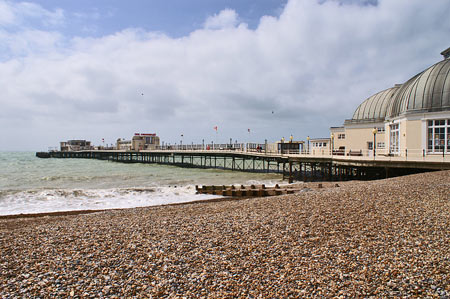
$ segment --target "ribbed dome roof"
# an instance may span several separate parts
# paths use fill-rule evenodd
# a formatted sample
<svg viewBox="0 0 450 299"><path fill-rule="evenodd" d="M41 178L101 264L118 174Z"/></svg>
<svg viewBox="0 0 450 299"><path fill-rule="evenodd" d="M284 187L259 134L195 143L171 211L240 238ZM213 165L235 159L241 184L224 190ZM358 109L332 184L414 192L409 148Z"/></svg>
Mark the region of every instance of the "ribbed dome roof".
<svg viewBox="0 0 450 299"><path fill-rule="evenodd" d="M428 112L450 110L450 60L448 58L434 65L410 79L399 88L389 108L388 116L395 117L403 113Z"/></svg>
<svg viewBox="0 0 450 299"><path fill-rule="evenodd" d="M383 121L387 115L388 109L392 101L392 99L399 87L396 86L380 92L370 97L360 104L354 113L351 121Z"/></svg>
<svg viewBox="0 0 450 299"><path fill-rule="evenodd" d="M382 91L370 97L360 104L355 111L351 120L345 122L375 122L384 121L386 117L396 117L402 114L409 113L418 113L442 111L450 111L450 47L441 53L445 59L437 63L410 79L405 83Z"/></svg>

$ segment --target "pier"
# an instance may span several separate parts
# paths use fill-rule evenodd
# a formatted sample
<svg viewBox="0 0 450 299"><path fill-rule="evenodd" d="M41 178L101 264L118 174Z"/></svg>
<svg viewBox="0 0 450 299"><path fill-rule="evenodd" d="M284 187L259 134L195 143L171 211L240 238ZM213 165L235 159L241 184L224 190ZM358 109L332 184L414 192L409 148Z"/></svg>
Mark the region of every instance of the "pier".
<svg viewBox="0 0 450 299"><path fill-rule="evenodd" d="M131 151L107 150L71 151L54 151L43 153L36 153L37 157L95 159L125 163L142 163L168 165L182 167L221 169L227 170L260 173L276 173L281 175L290 182L297 181L328 181L363 180L379 179L402 175L429 171L450 169L450 163L449 156L406 157L378 156L374 157L366 156L344 156L329 154L294 153L250 152L235 150L176 150L169 149L165 150Z"/></svg>

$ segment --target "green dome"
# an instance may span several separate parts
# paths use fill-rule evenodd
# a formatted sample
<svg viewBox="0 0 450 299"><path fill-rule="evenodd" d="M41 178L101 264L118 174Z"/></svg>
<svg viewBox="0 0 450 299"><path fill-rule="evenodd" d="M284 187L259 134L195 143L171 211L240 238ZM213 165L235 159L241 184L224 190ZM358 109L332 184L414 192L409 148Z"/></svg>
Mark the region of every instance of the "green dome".
<svg viewBox="0 0 450 299"><path fill-rule="evenodd" d="M389 108L389 117L395 117L407 113L417 113L441 111L445 111L450 110L450 60L448 58L432 66L410 79L399 88Z"/></svg>
<svg viewBox="0 0 450 299"><path fill-rule="evenodd" d="M381 122L388 118L393 118L402 115L412 113L420 113L446 111L450 111L450 47L441 53L444 57L444 59L408 80L407 82L382 91L368 98L358 106L353 115L352 119L346 121L347 123L360 122Z"/></svg>
<svg viewBox="0 0 450 299"><path fill-rule="evenodd" d="M388 108L398 88L398 86L384 90L370 97L360 104L354 113L351 121L383 121L387 115Z"/></svg>

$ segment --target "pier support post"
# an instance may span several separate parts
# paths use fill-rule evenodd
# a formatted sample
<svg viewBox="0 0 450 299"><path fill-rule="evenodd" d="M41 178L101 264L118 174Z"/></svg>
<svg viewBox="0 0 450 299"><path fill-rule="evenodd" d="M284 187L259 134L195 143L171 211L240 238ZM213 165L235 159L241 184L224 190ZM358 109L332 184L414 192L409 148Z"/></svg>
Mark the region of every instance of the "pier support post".
<svg viewBox="0 0 450 299"><path fill-rule="evenodd" d="M293 162L289 161L289 183L293 183L292 170L292 163Z"/></svg>

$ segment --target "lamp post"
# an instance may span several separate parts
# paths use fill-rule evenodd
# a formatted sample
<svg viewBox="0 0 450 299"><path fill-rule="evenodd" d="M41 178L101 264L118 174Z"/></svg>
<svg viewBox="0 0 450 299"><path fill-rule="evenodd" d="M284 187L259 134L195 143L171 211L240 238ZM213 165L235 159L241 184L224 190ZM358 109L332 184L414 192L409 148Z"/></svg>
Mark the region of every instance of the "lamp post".
<svg viewBox="0 0 450 299"><path fill-rule="evenodd" d="M285 139L283 136L281 139L281 154L283 154L283 147Z"/></svg>
<svg viewBox="0 0 450 299"><path fill-rule="evenodd" d="M374 158L375 160L376 152L376 140L377 128L374 128L372 131L374 137L373 148L373 152Z"/></svg>
<svg viewBox="0 0 450 299"><path fill-rule="evenodd" d="M307 154L309 154L309 149L310 151L309 146L310 138L311 137L307 136Z"/></svg>
<svg viewBox="0 0 450 299"><path fill-rule="evenodd" d="M205 150L204 138L203 140L202 138L202 150Z"/></svg>
<svg viewBox="0 0 450 299"><path fill-rule="evenodd" d="M331 154L333 157L334 147L334 133L331 133L330 138L331 136Z"/></svg>
<svg viewBox="0 0 450 299"><path fill-rule="evenodd" d="M290 145L288 149L288 154L292 153L291 152L292 146ZM290 142L292 145L293 140L293 136L291 133L290 138Z"/></svg>

